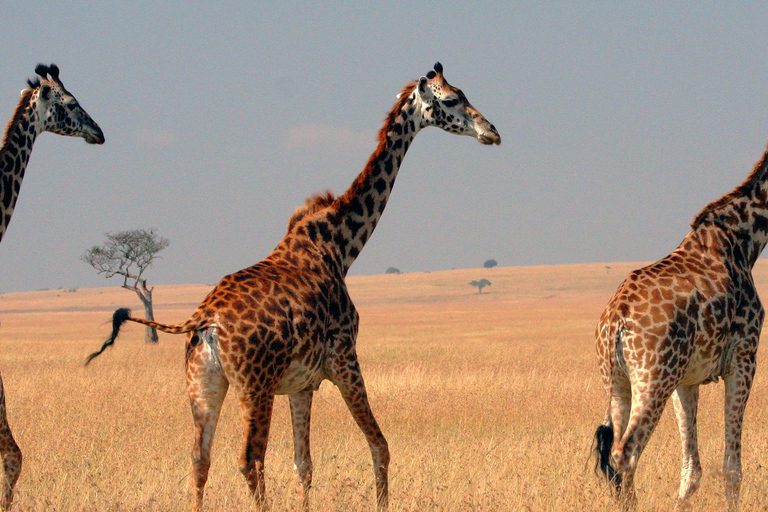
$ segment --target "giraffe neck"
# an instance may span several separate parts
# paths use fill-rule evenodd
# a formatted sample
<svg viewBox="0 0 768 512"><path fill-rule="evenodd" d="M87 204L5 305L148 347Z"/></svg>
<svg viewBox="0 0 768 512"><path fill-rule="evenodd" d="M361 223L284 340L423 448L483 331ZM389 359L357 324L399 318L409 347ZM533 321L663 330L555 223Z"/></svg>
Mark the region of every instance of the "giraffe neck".
<svg viewBox="0 0 768 512"><path fill-rule="evenodd" d="M25 90L13 116L7 127L0 150L0 242L3 237L12 216L18 196L26 167L29 160L34 142L40 130L39 123L39 117L34 108L34 102L32 98L34 89Z"/></svg>
<svg viewBox="0 0 768 512"><path fill-rule="evenodd" d="M380 218L389 198L402 161L415 136L424 125L422 111L424 105L416 92L415 84L409 84L403 91L398 102L389 114L379 134L379 144L363 170L345 193L337 199L329 219L333 231L332 240L339 249L344 275L355 260L372 234Z"/></svg>
<svg viewBox="0 0 768 512"><path fill-rule="evenodd" d="M693 228L697 228L701 225L711 223L723 230L730 238L733 249L733 255L737 262L743 262L751 269L762 252L768 242L768 150L762 159L745 181L730 193L707 205L694 221Z"/></svg>

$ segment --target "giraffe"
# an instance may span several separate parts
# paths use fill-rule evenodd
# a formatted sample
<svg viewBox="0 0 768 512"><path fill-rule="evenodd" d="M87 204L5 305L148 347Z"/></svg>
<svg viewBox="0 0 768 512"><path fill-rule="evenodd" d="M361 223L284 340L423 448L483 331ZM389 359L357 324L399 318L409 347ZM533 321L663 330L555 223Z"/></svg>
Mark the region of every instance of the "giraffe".
<svg viewBox="0 0 768 512"><path fill-rule="evenodd" d="M6 129L0 151L0 242L4 235L14 211L24 174L36 136L45 131L65 135L82 137L90 144L101 144L105 141L102 131L65 88L59 77L59 69L54 63L49 66L39 64L35 70L39 78L28 81L29 87L21 91L21 98ZM0 509L7 510L11 506L14 487L20 474L22 463L22 453L12 434L7 419L4 387L0 375L0 454L3 460L3 476L0 493Z"/></svg>
<svg viewBox="0 0 768 512"><path fill-rule="evenodd" d="M30 157L33 145L37 136L46 131L62 135L83 137L88 144L104 144L104 136L100 128L79 104L73 95L67 91L59 77L59 68L54 64L47 66L40 64L34 69L40 78L28 81L29 87L21 92L21 97L13 116L7 127L0 152L0 241L2 240L14 210L27 164Z"/></svg>
<svg viewBox="0 0 768 512"><path fill-rule="evenodd" d="M696 424L699 386L723 379L725 386L724 402L725 446L723 469L726 499L730 511L738 507L741 479L741 437L743 418L756 367L756 355L764 314L752 276L752 268L768 241L768 155L767 151L745 181L731 192L706 206L694 219L689 233L671 254L655 263L630 273L610 300L597 325L596 346L602 380L609 400L605 421L595 432L597 464L612 485L615 496L632 508L636 502L633 480L638 460L656 425L668 398L672 396L682 444L682 472L676 507L681 509L699 486L702 473L698 450Z"/></svg>
<svg viewBox="0 0 768 512"><path fill-rule="evenodd" d="M355 350L359 316L346 289L345 276L376 226L387 203L401 163L416 134L425 126L435 126L452 133L472 136L485 145L500 144L499 132L469 102L461 90L449 85L438 62L429 73L404 87L379 133L378 145L364 168L346 192L337 198L329 193L312 197L292 215L286 235L270 255L258 264L224 277L187 320L177 325L167 325L130 316L129 310L118 309L113 316L113 332L99 351L90 355L86 364L115 342L121 324L131 321L155 327L170 334L188 333L186 348L186 376L196 434L192 452L193 510L201 511L210 462L210 450L223 399L231 385L240 403L243 423L243 443L239 465L256 503L265 507L264 459L275 395L289 394L294 442L294 463L304 505L307 509L313 469L309 445L310 411L314 392L326 378L336 385L369 445L375 474L377 507L380 511L388 507L388 482L389 448L372 412Z"/></svg>

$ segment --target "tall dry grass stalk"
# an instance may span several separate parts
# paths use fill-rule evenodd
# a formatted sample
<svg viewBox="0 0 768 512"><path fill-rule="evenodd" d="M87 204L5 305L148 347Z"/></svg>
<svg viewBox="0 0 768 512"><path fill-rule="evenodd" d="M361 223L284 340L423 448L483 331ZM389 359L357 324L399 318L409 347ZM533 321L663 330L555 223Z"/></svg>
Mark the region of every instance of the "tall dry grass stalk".
<svg viewBox="0 0 768 512"><path fill-rule="evenodd" d="M606 487L595 477L589 456L592 436L607 403L600 386L593 346L593 329L600 312L619 282L635 264L505 268L349 278L349 285L362 319L358 347L372 406L391 447L391 507L393 511L544 510L613 510ZM183 337L162 335L159 346L144 345L141 326L128 326L116 346L86 369L81 364L107 333L112 310L119 306L139 306L129 292L107 289L0 294L0 369L5 380L11 425L25 454L24 470L17 488L16 505L20 511L185 511L190 509L189 460L193 431L183 372ZM373 475L368 448L334 387L326 381L316 395L311 422L314 466L313 511L371 510L374 504ZM237 468L242 432L235 398L227 398L215 441L206 504L209 511L251 510L247 487ZM637 478L640 510L670 510L678 487L680 447L670 405L641 460ZM767 505L768 471L762 457L768 450L765 370L760 364L745 422L743 510L763 510ZM722 385L708 385L702 389L698 432L705 474L699 491L692 501L693 510L718 510L726 507L719 471L722 465ZM298 509L287 398L277 397L266 464L268 496L273 511ZM173 323L186 318L210 286L157 286L157 319ZM756 272L759 289L768 290L768 266L761 261ZM467 283L483 276L493 283L480 294Z"/></svg>

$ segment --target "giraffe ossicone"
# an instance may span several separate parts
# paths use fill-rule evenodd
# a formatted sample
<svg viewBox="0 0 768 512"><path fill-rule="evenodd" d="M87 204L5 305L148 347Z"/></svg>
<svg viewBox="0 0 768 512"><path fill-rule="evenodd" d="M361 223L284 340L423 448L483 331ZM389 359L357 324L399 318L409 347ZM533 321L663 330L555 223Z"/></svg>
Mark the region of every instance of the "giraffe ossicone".
<svg viewBox="0 0 768 512"><path fill-rule="evenodd" d="M59 68L54 64L48 65L40 64L34 69L40 78L28 81L28 88L21 91L21 98L5 131L0 148L0 242L2 240L12 216L35 139L41 132L48 131L58 134L83 137L88 143L99 144L104 143L104 135L99 127L79 105L77 101L65 88L59 77ZM22 463L22 453L14 439L7 420L4 387L0 376L0 453L3 459L3 473L0 485L0 510L7 510L11 506L14 488L20 474Z"/></svg>
<svg viewBox="0 0 768 512"><path fill-rule="evenodd" d="M632 272L616 291L599 320L596 330L596 349L608 402L605 421L595 432L597 464L612 485L615 496L632 506L635 502L634 476L638 461L660 417L668 398L672 396L682 444L682 471L676 506L682 507L699 486L702 473L698 449L696 421L700 385L724 379L725 449L723 467L724 483L729 510L737 509L742 478L741 459L741 441L743 418L756 367L756 356L764 312L753 281L752 268L768 241L768 155L767 151L747 179L731 192L706 206L693 221L691 230L676 249L662 260Z"/></svg>
<svg viewBox="0 0 768 512"><path fill-rule="evenodd" d="M431 74L405 86L379 133L378 145L363 170L345 193L337 197L327 193L312 197L291 216L286 235L270 255L257 264L223 278L186 321L173 326L132 317L127 310L118 310L114 315L113 332L99 351L88 357L89 362L114 343L121 325L127 320L153 326L167 333L188 333L186 348L186 373L196 432L192 455L192 477L195 489L193 510L201 510L210 461L210 448L224 397L231 385L241 404L244 434L240 468L257 502L264 504L264 458L275 394L289 394L294 438L294 461L306 508L313 475L309 444L310 411L313 393L326 378L338 387L350 411L369 444L373 460L378 510L387 509L389 448L371 410L355 349L359 319L343 278L373 232L386 205L403 158L418 130L431 125L452 133L476 137L482 144L500 144L499 132L468 101L460 90L449 85L442 75L442 66L436 64Z"/></svg>

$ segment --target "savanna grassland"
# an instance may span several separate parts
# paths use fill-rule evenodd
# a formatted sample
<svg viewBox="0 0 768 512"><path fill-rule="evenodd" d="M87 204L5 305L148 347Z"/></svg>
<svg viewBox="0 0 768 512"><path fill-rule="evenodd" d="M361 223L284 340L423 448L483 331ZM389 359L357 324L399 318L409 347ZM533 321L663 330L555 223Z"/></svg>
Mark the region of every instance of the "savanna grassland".
<svg viewBox="0 0 768 512"><path fill-rule="evenodd" d="M593 346L593 329L606 301L634 263L462 270L428 273L351 277L348 285L361 317L358 350L372 406L391 449L390 486L393 511L533 510L612 510L606 487L594 475L590 453L592 436L607 405L599 381ZM124 305L142 311L134 294L118 288L0 294L0 367L5 381L10 422L26 457L15 504L19 511L185 511L190 509L189 460L193 431L183 373L184 337L161 334L159 346L145 345L141 326L129 323L114 347L84 369L84 357L102 344L113 309ZM315 395L311 425L314 468L313 511L373 510L373 475L368 447L334 386L326 381ZM242 433L236 399L228 396L217 431L206 498L207 511L252 510L245 482L237 468ZM768 505L768 395L765 360L765 344L746 417L744 434L742 510L764 510ZM640 510L671 510L678 485L680 448L671 403L642 458L637 478ZM702 387L698 433L704 469L702 487L692 501L693 510L721 510L726 507L719 473L722 463L722 383ZM287 397L277 397L266 461L267 489L272 510L298 509ZM186 318L211 285L157 286L155 314L159 321L174 323ZM755 272L758 289L768 294L768 262L760 261ZM467 283L483 277L493 283L480 294Z"/></svg>

